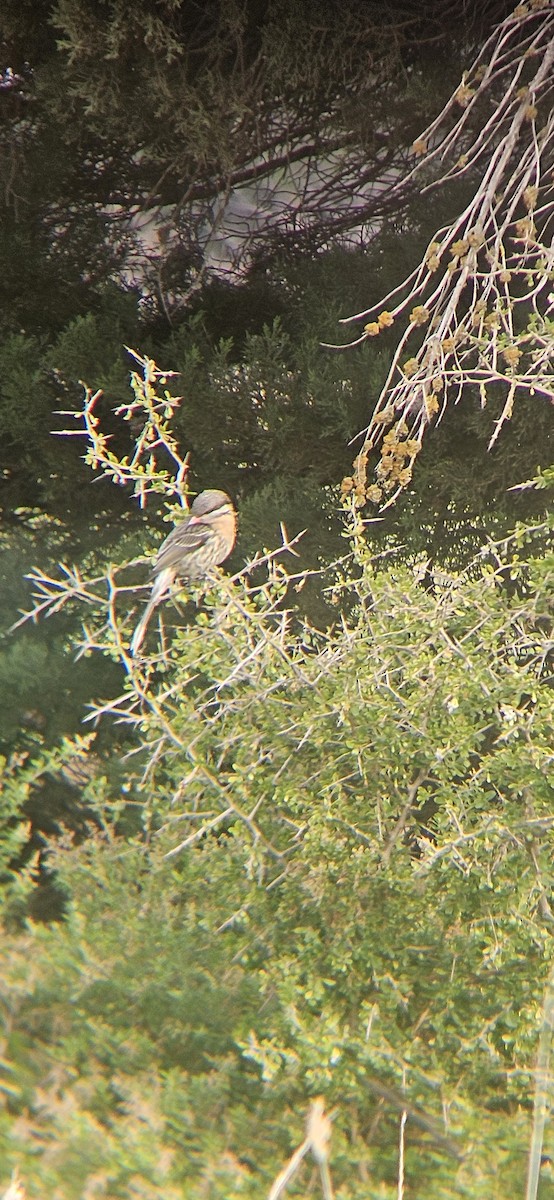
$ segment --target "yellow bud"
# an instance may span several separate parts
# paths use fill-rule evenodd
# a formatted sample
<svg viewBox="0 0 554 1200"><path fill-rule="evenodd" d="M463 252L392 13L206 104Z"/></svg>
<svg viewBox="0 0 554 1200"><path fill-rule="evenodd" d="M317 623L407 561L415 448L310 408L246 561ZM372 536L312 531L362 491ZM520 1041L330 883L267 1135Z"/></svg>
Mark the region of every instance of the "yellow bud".
<svg viewBox="0 0 554 1200"><path fill-rule="evenodd" d="M531 217L526 217L515 222L516 240L528 240L534 237L536 230L534 222Z"/></svg>
<svg viewBox="0 0 554 1200"><path fill-rule="evenodd" d="M516 345L511 345L502 350L502 355L509 367L517 367L518 364L521 357L521 351Z"/></svg>
<svg viewBox="0 0 554 1200"><path fill-rule="evenodd" d="M430 314L428 309L421 305L417 305L411 312L409 318L410 322L417 326L423 325L429 320Z"/></svg>
<svg viewBox="0 0 554 1200"><path fill-rule="evenodd" d="M475 93L474 89L470 88L465 84L460 85L460 86L455 94L454 98L460 106L465 108Z"/></svg>
<svg viewBox="0 0 554 1200"><path fill-rule="evenodd" d="M523 200L528 210L531 210L535 207L538 196L538 187L529 185L525 190L523 194Z"/></svg>
<svg viewBox="0 0 554 1200"><path fill-rule="evenodd" d="M382 490L378 485L374 484L369 487L366 492L366 498L369 502L377 504L381 501L383 495Z"/></svg>

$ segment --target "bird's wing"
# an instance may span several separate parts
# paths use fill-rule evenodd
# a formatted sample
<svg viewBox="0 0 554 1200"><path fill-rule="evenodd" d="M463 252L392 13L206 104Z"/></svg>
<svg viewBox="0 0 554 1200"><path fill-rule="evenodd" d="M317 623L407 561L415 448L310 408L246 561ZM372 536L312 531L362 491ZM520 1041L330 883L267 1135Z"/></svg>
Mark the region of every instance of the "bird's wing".
<svg viewBox="0 0 554 1200"><path fill-rule="evenodd" d="M180 567L186 575L186 564L188 556L205 545L213 535L209 526L202 523L190 523L187 518L174 528L161 546L154 564L154 574L158 575L168 568L174 568L178 574Z"/></svg>

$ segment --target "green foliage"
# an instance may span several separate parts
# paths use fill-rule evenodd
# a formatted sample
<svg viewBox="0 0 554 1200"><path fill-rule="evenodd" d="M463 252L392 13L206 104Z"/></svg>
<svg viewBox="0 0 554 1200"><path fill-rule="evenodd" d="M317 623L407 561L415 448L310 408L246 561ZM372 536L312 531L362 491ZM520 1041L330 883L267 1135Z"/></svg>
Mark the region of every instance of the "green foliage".
<svg viewBox="0 0 554 1200"><path fill-rule="evenodd" d="M41 345L37 338L18 333L5 338L0 347L0 424L4 440L20 446L24 445L28 453L38 449L47 432L50 415L48 403L44 401L44 380L40 369Z"/></svg>
<svg viewBox="0 0 554 1200"><path fill-rule="evenodd" d="M146 1188L149 1195L182 1195L166 1188L190 1181L190 1195L202 1195L203 1180L213 1171L221 1186L250 1172L231 1155L223 1112L230 1103L238 1129L247 1122L246 1110L260 1092L256 1072L238 1057L233 1037L247 1035L249 1014L257 1007L257 985L230 956L230 938L211 939L209 925L198 908L203 886L203 863L199 857L171 880L156 854L146 854L142 843L121 844L102 837L64 855L63 879L75 897L64 927L34 927L27 938L6 946L6 984L14 1035L10 1038L8 1088L12 1111L30 1104L34 1114L30 1126L22 1121L3 1162L27 1162L27 1150L39 1153L41 1165L36 1177L42 1187L59 1188L62 1175L65 1195L79 1196L97 1180L110 1196L125 1196ZM30 1160L26 1178L33 1194L33 1168ZM122 914L127 928L122 945ZM41 1097L34 1088L42 1077Z"/></svg>
<svg viewBox="0 0 554 1200"><path fill-rule="evenodd" d="M136 551L120 523L115 529L107 519L89 527L89 547L84 546L79 536L61 519L27 508L11 512L11 521L5 521L0 537L0 747L8 754L14 747L29 749L29 740L35 745L37 736L43 736L49 746L55 745L64 734L76 732L80 728L84 707L93 692L107 683L106 664L75 659L75 650L69 639L78 635L79 625L69 613L54 615L47 625L25 629L17 633L10 630L28 603L28 583L25 577L33 566L49 566L51 562L69 561L78 555L84 563L91 563L100 531L104 553L109 553L111 543L115 541L119 549L129 547L129 557ZM118 675L114 670L111 676L111 687Z"/></svg>
<svg viewBox="0 0 554 1200"><path fill-rule="evenodd" d="M0 1127L7 1170L17 1164L32 1196L44 1186L70 1200L95 1188L105 1195L259 1196L300 1141L309 1098L322 1093L335 1114L330 1170L340 1195L353 1200L396 1185L400 1111L407 1109L406 1179L414 1195L482 1197L521 1191L542 993L551 969L552 819L551 738L554 716L549 674L554 558L543 547L548 530L521 527L505 545L491 546L473 571L426 593L402 563L372 564L362 542L355 547L356 578L337 585L344 620L334 633L291 626L281 611L288 580L276 566L267 582L222 581L205 592L194 622L166 639L163 655L128 666L127 690L107 711L137 726L137 749L119 793L97 780L82 793L104 828L80 846L52 847L52 862L67 896L67 921L5 942L7 1108ZM104 636L105 649L125 645L125 617Z"/></svg>
<svg viewBox="0 0 554 1200"><path fill-rule="evenodd" d="M104 294L102 306L96 313L91 312L78 316L61 331L48 352L47 361L50 367L67 386L76 389L81 380L95 377L96 387L101 387L110 402L121 400L126 392L128 384L128 361L123 346L135 334L137 326L136 297L115 291ZM102 362L101 373L97 376L98 366Z"/></svg>
<svg viewBox="0 0 554 1200"><path fill-rule="evenodd" d="M336 359L323 356L312 332L294 341L279 318L259 332L246 333L241 347L229 339L221 339L215 344L197 335L191 345L191 332L185 327L172 337L163 351L179 372L183 401L174 423L181 442L190 448L194 473L202 480L214 476L234 493L247 497L273 484L277 491L309 489L311 485L336 483L338 460L348 463L347 440L360 412L359 373L354 383L345 376Z"/></svg>
<svg viewBox="0 0 554 1200"><path fill-rule="evenodd" d="M25 761L25 756L20 756L8 761L5 757L0 758L0 783L2 798L2 804L0 812L0 897L4 918L13 905L20 906L23 912L33 885L29 871L21 871L19 857L28 840L29 830L27 823L22 820L22 811L29 794L31 783L37 773L35 765L28 771Z"/></svg>

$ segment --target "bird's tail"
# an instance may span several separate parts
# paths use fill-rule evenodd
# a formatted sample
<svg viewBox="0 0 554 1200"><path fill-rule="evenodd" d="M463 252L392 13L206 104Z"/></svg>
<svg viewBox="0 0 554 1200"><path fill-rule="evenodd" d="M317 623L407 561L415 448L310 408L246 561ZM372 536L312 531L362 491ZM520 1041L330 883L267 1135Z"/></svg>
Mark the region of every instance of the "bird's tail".
<svg viewBox="0 0 554 1200"><path fill-rule="evenodd" d="M130 645L130 653L133 657L138 653L144 639L149 622L155 609L160 601L171 586L175 577L175 573L173 569L167 568L159 574L154 584L151 596L146 606L144 613L136 627Z"/></svg>
<svg viewBox="0 0 554 1200"><path fill-rule="evenodd" d="M139 651L144 639L148 625L158 601L151 599L148 603L142 616L135 629L130 645L130 653L134 657Z"/></svg>

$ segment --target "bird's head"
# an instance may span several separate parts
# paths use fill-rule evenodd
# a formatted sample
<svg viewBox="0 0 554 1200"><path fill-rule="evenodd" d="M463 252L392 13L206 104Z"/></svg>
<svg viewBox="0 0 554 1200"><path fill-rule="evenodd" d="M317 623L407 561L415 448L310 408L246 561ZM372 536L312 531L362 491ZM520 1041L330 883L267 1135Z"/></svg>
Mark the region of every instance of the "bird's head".
<svg viewBox="0 0 554 1200"><path fill-rule="evenodd" d="M199 494L194 500L190 510L189 524L196 524L200 522L207 523L219 522L221 520L229 518L235 519L236 513L230 497L222 491L215 489L208 489Z"/></svg>

